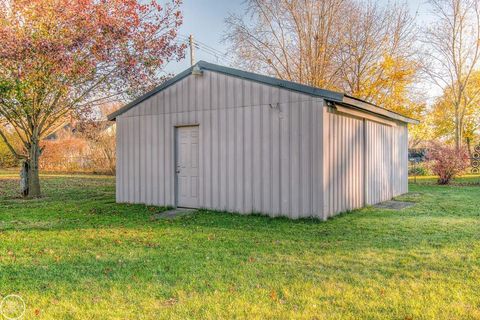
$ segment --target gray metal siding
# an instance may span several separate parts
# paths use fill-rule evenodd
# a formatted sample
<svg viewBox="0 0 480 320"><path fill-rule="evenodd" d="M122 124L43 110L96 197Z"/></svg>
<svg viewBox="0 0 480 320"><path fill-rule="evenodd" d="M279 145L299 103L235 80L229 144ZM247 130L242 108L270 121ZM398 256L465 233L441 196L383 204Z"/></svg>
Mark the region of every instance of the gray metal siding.
<svg viewBox="0 0 480 320"><path fill-rule="evenodd" d="M408 128L406 124L399 124L398 126L394 127L393 146L393 194L394 197L408 192Z"/></svg>
<svg viewBox="0 0 480 320"><path fill-rule="evenodd" d="M324 219L339 213L388 200L395 196L408 192L408 130L406 125L392 122L388 124L371 121L371 115L366 118L340 113L325 107L324 112L324 125L323 138L325 151L323 155L324 171Z"/></svg>
<svg viewBox="0 0 480 320"><path fill-rule="evenodd" d="M346 115L335 113L325 108L324 113L325 124L324 131L324 144L325 148L324 159L324 193L325 197L324 208L325 219L338 213L362 207L364 203L364 122L362 119Z"/></svg>
<svg viewBox="0 0 480 320"><path fill-rule="evenodd" d="M116 198L118 202L141 203L165 206L175 206L175 126L199 125L200 144L199 167L199 207L243 213L261 213L273 216L328 218L338 213L386 200L408 191L407 162L408 127L403 124L383 124L372 121L372 116L350 115L328 109L320 98L206 70L201 77L189 76L143 101L137 106L117 117L117 152L118 156Z"/></svg>
<svg viewBox="0 0 480 320"><path fill-rule="evenodd" d="M392 159L393 151L392 127L387 125L367 120L365 123L366 145L366 183L365 187L366 193L366 204L370 205L391 199L393 197L392 188L393 179L392 178L393 163Z"/></svg>
<svg viewBox="0 0 480 320"><path fill-rule="evenodd" d="M124 202L175 206L175 183L174 126L198 124L200 129L200 207L244 213L258 212L275 216L287 216L293 218L313 216L320 217L323 204L318 200L322 192L321 165L323 99L213 72L205 71L202 77L190 76L151 97L118 117L119 160L117 194L117 201Z"/></svg>

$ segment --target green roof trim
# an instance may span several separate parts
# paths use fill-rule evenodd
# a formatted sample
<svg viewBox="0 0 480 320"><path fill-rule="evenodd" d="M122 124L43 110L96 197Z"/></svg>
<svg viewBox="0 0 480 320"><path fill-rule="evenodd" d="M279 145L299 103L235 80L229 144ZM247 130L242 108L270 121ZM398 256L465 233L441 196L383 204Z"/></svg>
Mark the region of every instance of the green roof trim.
<svg viewBox="0 0 480 320"><path fill-rule="evenodd" d="M216 72L240 78L286 89L322 98L331 102L353 107L359 109L385 117L409 123L419 124L418 121L377 106L365 101L337 92L318 88L280 79L227 67L214 64L203 61L199 61L197 64L189 68L157 87L136 99L108 116L108 120L115 120L116 117L124 113L150 97L192 74L194 68Z"/></svg>

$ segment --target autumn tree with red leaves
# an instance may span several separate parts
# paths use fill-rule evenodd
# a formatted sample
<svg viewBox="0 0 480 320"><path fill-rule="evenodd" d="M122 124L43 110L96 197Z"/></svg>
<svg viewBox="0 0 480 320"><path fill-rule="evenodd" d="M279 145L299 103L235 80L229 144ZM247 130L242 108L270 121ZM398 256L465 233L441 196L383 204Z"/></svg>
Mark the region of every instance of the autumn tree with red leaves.
<svg viewBox="0 0 480 320"><path fill-rule="evenodd" d="M167 62L183 58L185 46L176 43L177 31L182 22L180 7L182 0L171 0L163 6L155 0L148 3L135 0L0 0L0 125L0 136L12 152L23 164L26 185L23 196L36 197L41 196L38 163L42 151L40 142L73 114L86 113L93 105L111 100L126 99L140 94L163 80L165 76L161 71ZM14 132L21 141L22 149L14 148L6 131Z"/></svg>

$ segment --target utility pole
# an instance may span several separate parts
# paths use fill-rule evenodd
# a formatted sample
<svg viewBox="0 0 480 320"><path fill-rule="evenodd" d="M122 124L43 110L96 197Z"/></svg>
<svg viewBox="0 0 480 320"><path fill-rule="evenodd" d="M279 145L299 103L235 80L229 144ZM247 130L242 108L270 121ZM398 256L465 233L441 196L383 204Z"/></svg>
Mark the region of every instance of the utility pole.
<svg viewBox="0 0 480 320"><path fill-rule="evenodd" d="M193 35L190 35L189 37L190 55L191 66L193 66L195 63L195 53L194 40Z"/></svg>

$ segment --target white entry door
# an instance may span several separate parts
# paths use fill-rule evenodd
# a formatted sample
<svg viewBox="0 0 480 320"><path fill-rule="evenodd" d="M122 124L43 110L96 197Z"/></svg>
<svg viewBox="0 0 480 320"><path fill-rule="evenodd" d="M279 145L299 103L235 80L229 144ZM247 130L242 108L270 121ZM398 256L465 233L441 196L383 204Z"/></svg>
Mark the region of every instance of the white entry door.
<svg viewBox="0 0 480 320"><path fill-rule="evenodd" d="M180 127L176 128L176 155L177 199L177 206L181 207L198 208L199 200L199 178L199 130L198 126L190 126L186 127Z"/></svg>

